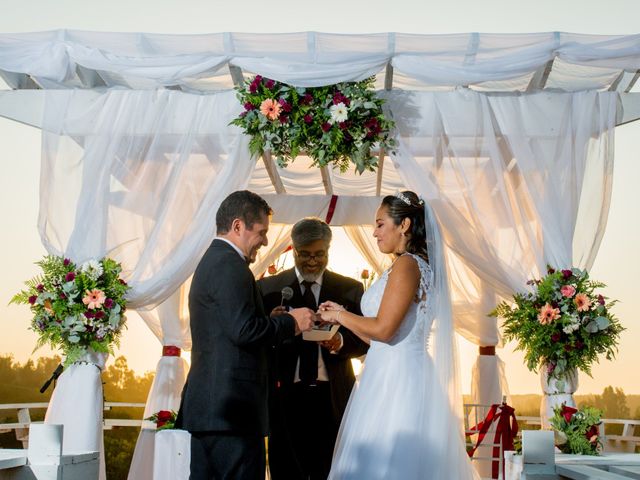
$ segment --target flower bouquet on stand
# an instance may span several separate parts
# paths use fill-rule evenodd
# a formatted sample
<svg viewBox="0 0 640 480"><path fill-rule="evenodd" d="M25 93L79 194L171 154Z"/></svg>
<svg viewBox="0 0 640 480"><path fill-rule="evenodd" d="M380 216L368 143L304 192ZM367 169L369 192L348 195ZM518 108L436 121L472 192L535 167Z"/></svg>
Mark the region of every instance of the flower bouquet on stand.
<svg viewBox="0 0 640 480"><path fill-rule="evenodd" d="M55 349L60 349L66 357L64 364L65 369L58 381L48 406L45 418L47 424L63 425L63 453L100 451L100 478L104 478L104 458L102 434L103 404L103 394L101 372L105 365L107 357L118 341L125 324L126 294L129 288L125 281L120 278L122 267L113 259L89 260L78 266L68 258L56 256L46 256L38 263L43 273L26 282L27 288L13 297L11 303L28 304L33 315L30 328L38 334L37 346L48 344Z"/></svg>
<svg viewBox="0 0 640 480"><path fill-rule="evenodd" d="M285 167L300 154L307 154L319 168L332 164L344 172L352 161L357 172L362 173L366 170L375 171L379 159L372 153L372 149L379 148L390 151L395 148L396 142L391 133L396 124L384 114L382 107L384 100L378 97L373 88L374 78L358 82L310 88L295 87L257 75L237 88L239 100L244 107L244 111L230 123L241 127L247 135L251 136L249 147L252 155L262 155L266 150L272 153L281 167Z"/></svg>
<svg viewBox="0 0 640 480"><path fill-rule="evenodd" d="M53 349L61 349L66 358L65 367L77 361L88 350L103 353L110 353L114 345L118 345L121 332L125 325L126 318L124 314L126 307L125 295L130 287L119 277L122 269L119 263L109 258L85 261L80 267L67 258L48 255L36 264L42 268L42 274L26 282L27 289L15 295L9 303L28 304L33 315L30 328L38 334L37 348L48 343Z"/></svg>
<svg viewBox="0 0 640 480"><path fill-rule="evenodd" d="M554 431L555 445L564 453L586 455L598 455L603 443L600 435L601 411L595 408L587 406L581 409L577 409L564 404L554 407L554 414L551 420L551 425Z"/></svg>
<svg viewBox="0 0 640 480"><path fill-rule="evenodd" d="M553 407L562 403L575 407L572 395L577 387L577 369L591 375L591 367L601 354L608 359L614 358L621 333L624 329L610 310L617 301L609 301L600 293L605 284L590 279L587 272L576 268L559 270L549 267L544 278L528 281L531 291L514 295L512 303L502 302L489 314L503 319L503 333L506 341L515 340L517 344L516 349L524 351L527 368L532 371L539 369L544 394L541 409L542 427L549 427L549 420L553 415Z"/></svg>

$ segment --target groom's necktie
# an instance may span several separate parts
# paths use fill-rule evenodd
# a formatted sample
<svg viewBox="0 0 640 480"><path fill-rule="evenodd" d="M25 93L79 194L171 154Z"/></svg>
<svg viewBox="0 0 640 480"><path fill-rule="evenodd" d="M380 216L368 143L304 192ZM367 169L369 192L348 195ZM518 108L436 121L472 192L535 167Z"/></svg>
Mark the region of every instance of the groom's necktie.
<svg viewBox="0 0 640 480"><path fill-rule="evenodd" d="M317 379L318 369L318 345L316 342L303 340L301 345L299 375L301 382L307 385L315 385ZM311 287L316 283L304 280L301 284L304 288L303 298L304 306L309 308L314 311L318 310L315 297Z"/></svg>

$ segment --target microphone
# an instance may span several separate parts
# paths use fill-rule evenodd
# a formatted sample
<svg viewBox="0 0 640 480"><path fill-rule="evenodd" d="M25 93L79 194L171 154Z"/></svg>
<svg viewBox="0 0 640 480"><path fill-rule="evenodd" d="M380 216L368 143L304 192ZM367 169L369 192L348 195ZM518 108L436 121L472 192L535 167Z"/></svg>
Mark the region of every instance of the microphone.
<svg viewBox="0 0 640 480"><path fill-rule="evenodd" d="M54 371L51 376L44 384L40 389L40 393L44 393L53 381L57 379L61 374L63 372L64 368L62 364L59 364Z"/></svg>
<svg viewBox="0 0 640 480"><path fill-rule="evenodd" d="M291 287L287 286L281 289L281 302L280 306L283 306L285 301L289 300L293 297L294 293L293 289Z"/></svg>

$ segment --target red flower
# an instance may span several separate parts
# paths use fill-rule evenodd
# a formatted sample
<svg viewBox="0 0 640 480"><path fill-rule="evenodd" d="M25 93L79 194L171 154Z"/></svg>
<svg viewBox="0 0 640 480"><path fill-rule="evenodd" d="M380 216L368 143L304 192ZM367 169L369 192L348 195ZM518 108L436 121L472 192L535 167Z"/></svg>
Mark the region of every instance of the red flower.
<svg viewBox="0 0 640 480"><path fill-rule="evenodd" d="M559 333L555 333L551 335L551 339L553 342L557 342L559 341L561 337Z"/></svg>
<svg viewBox="0 0 640 480"><path fill-rule="evenodd" d="M306 114L303 118L305 123L310 124L313 120L313 116L310 114Z"/></svg>
<svg viewBox="0 0 640 480"><path fill-rule="evenodd" d="M369 278L369 273L368 269L363 269L361 273L361 278L366 280L367 279Z"/></svg>
<svg viewBox="0 0 640 480"><path fill-rule="evenodd" d="M289 121L289 117L285 115L281 115L279 118L279 120L281 124L285 124Z"/></svg>
<svg viewBox="0 0 640 480"><path fill-rule="evenodd" d="M331 129L332 125L330 123L326 122L321 127L324 132L328 132Z"/></svg>
<svg viewBox="0 0 640 480"><path fill-rule="evenodd" d="M41 292L44 291L44 285L42 284L38 284L36 287L37 291Z"/></svg>
<svg viewBox="0 0 640 480"><path fill-rule="evenodd" d="M75 274L74 272L70 272L66 274L65 279L66 282L70 282L74 280L76 275Z"/></svg>
<svg viewBox="0 0 640 480"><path fill-rule="evenodd" d="M578 412L578 409L571 407L568 406L563 404L562 407L561 414L564 418L567 423L571 423L570 422L574 414Z"/></svg>
<svg viewBox="0 0 640 480"><path fill-rule="evenodd" d="M32 305L34 305L37 299L37 296L35 295L28 297L28 302Z"/></svg>
<svg viewBox="0 0 640 480"><path fill-rule="evenodd" d="M161 421L166 422L170 420L171 420L172 413L169 411L164 410L160 410L157 415L158 421Z"/></svg>
<svg viewBox="0 0 640 480"><path fill-rule="evenodd" d="M313 100L313 96L311 94L307 93L305 93L303 97L300 99L299 103L303 105L307 105L312 103Z"/></svg>
<svg viewBox="0 0 640 480"><path fill-rule="evenodd" d="M109 298L107 298L104 303L104 307L108 309L112 308L114 303L113 299Z"/></svg>
<svg viewBox="0 0 640 480"><path fill-rule="evenodd" d="M278 271L275 265L273 264L272 264L268 266L268 272L270 275L274 275L277 274Z"/></svg>
<svg viewBox="0 0 640 480"><path fill-rule="evenodd" d="M245 110L248 111L254 110L256 107L250 102L246 102L244 105Z"/></svg>
<svg viewBox="0 0 640 480"><path fill-rule="evenodd" d="M585 433L585 437L589 440L590 443L596 443L598 439L599 433L599 429L597 425L592 425L589 430Z"/></svg>
<svg viewBox="0 0 640 480"><path fill-rule="evenodd" d="M291 112L292 108L290 103L289 103L285 100L281 98L281 99L278 100L278 102L281 106L283 111L289 113L287 112Z"/></svg>
<svg viewBox="0 0 640 480"><path fill-rule="evenodd" d="M569 279L572 275L572 270L568 269L563 269L562 272L563 276L565 280Z"/></svg>
<svg viewBox="0 0 640 480"><path fill-rule="evenodd" d="M267 79L265 83L265 87L270 90L274 87L275 83L275 81L271 79Z"/></svg>
<svg viewBox="0 0 640 480"><path fill-rule="evenodd" d="M70 264L70 260L67 258L65 258L63 262L64 267L65 266L68 266Z"/></svg>

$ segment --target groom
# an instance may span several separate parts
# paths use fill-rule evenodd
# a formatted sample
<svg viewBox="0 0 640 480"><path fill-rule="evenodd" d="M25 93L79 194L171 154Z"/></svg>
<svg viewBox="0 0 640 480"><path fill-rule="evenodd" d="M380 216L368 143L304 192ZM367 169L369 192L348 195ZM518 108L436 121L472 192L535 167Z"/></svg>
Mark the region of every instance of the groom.
<svg viewBox="0 0 640 480"><path fill-rule="evenodd" d="M270 404L269 464L272 480L325 480L329 474L333 449L341 420L355 379L350 359L366 354L368 346L349 330L341 327L332 340L320 343L305 341L300 337L288 340L276 347ZM259 283L267 311L282 312L282 288L291 288L293 296L286 304L291 307L307 307L314 310L325 300L334 300L350 311L360 315L360 300L363 293L363 285L357 281L326 270L332 233L330 227L319 218L305 218L295 224L291 234L295 267L272 277L264 277Z"/></svg>
<svg viewBox="0 0 640 480"><path fill-rule="evenodd" d="M315 313L307 308L294 309L282 314L270 317L266 314L252 273L248 266L261 246L266 245L271 208L260 196L248 191L238 191L231 194L222 202L216 215L217 236L205 253L195 271L189 295L189 304L192 345L191 366L183 392L181 404L176 425L191 432L191 479L217 479L264 480L265 472L264 438L268 430L267 401L268 369L268 353L272 346L311 328L315 319Z"/></svg>

